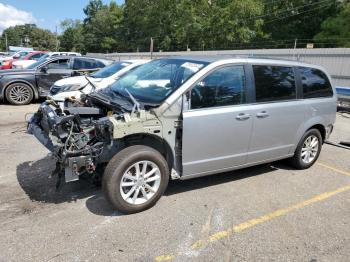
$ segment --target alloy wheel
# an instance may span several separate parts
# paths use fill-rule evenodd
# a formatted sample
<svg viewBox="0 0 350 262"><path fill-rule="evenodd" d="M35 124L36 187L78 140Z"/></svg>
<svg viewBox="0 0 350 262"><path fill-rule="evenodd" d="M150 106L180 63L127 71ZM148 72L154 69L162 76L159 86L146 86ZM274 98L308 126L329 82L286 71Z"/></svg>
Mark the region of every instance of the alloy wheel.
<svg viewBox="0 0 350 262"><path fill-rule="evenodd" d="M25 86L21 85L16 85L12 87L11 88L9 94L10 99L15 102L20 104L25 103L30 99L31 95L29 88Z"/></svg>
<svg viewBox="0 0 350 262"><path fill-rule="evenodd" d="M301 158L304 163L308 164L314 161L314 160L317 156L319 147L319 140L316 135L312 135L308 137L307 137L304 142L301 151Z"/></svg>
<svg viewBox="0 0 350 262"><path fill-rule="evenodd" d="M144 203L151 199L155 195L159 188L161 183L161 175L159 167L155 163L151 161L140 161L130 166L127 170L123 175L120 184L120 192L123 199L128 203L134 205L139 205Z"/></svg>

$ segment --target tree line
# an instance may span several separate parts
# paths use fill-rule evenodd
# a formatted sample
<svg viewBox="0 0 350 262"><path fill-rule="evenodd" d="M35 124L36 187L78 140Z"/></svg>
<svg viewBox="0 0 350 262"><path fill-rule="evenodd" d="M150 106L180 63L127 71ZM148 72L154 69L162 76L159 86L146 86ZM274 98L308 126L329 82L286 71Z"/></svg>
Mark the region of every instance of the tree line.
<svg viewBox="0 0 350 262"><path fill-rule="evenodd" d="M90 0L84 10L85 18L81 20L66 19L61 24L62 33L58 36L48 30L39 29L34 25L27 25L11 27L4 31L0 40L1 48L4 49L5 35L9 44L14 45L28 44L39 50L58 50L66 51L107 53L112 52L124 52L149 51L152 37L154 51L209 50L268 48L278 48L305 47L307 43L313 43L317 47L350 47L350 2L341 0L126 0L122 6L113 1L106 5L100 0ZM23 39L30 39L30 43L23 43Z"/></svg>

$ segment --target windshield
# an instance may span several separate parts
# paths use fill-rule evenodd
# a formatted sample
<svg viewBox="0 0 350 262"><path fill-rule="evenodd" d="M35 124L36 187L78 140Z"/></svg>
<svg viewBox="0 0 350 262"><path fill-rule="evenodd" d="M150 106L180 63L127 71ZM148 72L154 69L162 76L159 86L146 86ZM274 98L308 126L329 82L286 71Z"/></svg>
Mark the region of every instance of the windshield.
<svg viewBox="0 0 350 262"><path fill-rule="evenodd" d="M131 64L130 62L116 62L92 74L91 73L91 77L96 78L106 78L116 73L125 67Z"/></svg>
<svg viewBox="0 0 350 262"><path fill-rule="evenodd" d="M198 71L209 63L182 59L158 59L150 62L139 67L122 77L111 86L111 90L116 93L126 97L130 96L128 92L140 103L149 104L159 104L163 101L182 84Z"/></svg>
<svg viewBox="0 0 350 262"><path fill-rule="evenodd" d="M51 56L48 54L44 54L46 55L41 56L39 60L37 61L43 61L47 59L47 58Z"/></svg>

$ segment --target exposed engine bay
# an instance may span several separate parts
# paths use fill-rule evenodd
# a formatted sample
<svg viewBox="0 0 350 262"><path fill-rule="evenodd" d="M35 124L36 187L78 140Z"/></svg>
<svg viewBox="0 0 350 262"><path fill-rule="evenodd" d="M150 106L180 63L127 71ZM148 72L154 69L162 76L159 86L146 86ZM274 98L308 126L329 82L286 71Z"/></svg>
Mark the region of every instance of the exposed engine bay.
<svg viewBox="0 0 350 262"><path fill-rule="evenodd" d="M80 175L85 174L95 175L97 168L110 160L119 150L125 146L125 137L135 134L142 134L148 133L161 136L162 129L160 122L155 114L148 110L123 107L119 105L111 105L100 99L97 99L92 96L86 96L79 100L68 99L63 103L58 103L49 99L41 105L39 109L30 120L28 124L28 132L34 135L52 154L57 160L54 174L58 176L57 187L60 185L63 174L66 182L78 180Z"/></svg>

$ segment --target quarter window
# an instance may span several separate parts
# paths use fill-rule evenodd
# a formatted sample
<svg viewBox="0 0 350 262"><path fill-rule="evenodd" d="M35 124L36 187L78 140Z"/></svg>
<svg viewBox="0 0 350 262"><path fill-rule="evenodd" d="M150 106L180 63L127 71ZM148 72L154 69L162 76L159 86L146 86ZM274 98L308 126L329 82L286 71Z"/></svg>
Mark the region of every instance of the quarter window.
<svg viewBox="0 0 350 262"><path fill-rule="evenodd" d="M228 66L218 69L207 76L194 87L191 91L191 109L214 107L222 106L235 105L242 104L246 102L246 83L244 71L244 66Z"/></svg>
<svg viewBox="0 0 350 262"><path fill-rule="evenodd" d="M296 99L296 89L294 72L292 67L272 66L258 65L254 65L253 68L255 80L256 102L268 102L286 100Z"/></svg>
<svg viewBox="0 0 350 262"><path fill-rule="evenodd" d="M301 67L298 70L301 78L303 91L303 98L329 97L333 96L333 93L331 85L329 80L327 76L321 71L317 69Z"/></svg>

